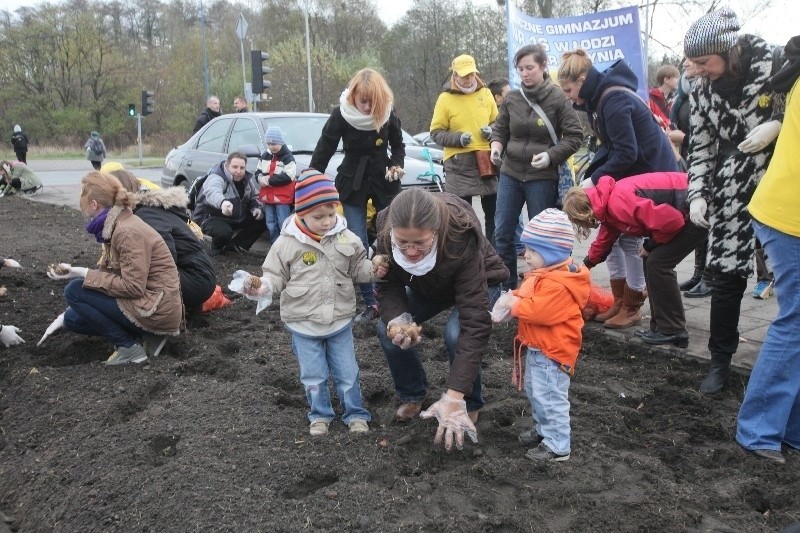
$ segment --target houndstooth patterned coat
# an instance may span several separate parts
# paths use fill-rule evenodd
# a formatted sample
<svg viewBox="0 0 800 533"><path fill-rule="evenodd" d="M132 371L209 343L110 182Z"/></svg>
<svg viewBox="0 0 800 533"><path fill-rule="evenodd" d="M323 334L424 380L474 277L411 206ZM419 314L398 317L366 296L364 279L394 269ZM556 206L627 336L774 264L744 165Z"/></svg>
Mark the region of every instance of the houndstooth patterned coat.
<svg viewBox="0 0 800 533"><path fill-rule="evenodd" d="M691 94L691 110L690 125L692 133L689 148L689 181L688 200L702 196L708 203L707 216L710 224L707 265L711 270L747 277L751 276L754 250L754 236L746 208L760 179L766 170L774 148L774 143L758 153L744 154L736 148L754 127L775 118L782 119L781 99L773 97L769 83L772 69L772 47L760 38L750 35L742 35L738 42L744 56L748 51L753 55L749 68L745 65L745 80L740 102L734 106L714 90L709 80L705 79L696 84Z"/></svg>

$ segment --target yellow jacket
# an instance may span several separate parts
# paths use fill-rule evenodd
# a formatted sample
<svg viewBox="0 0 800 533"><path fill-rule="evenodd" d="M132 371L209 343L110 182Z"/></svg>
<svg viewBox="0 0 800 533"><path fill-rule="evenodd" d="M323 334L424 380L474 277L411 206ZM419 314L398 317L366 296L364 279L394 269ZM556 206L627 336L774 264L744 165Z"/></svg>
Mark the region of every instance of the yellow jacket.
<svg viewBox="0 0 800 533"><path fill-rule="evenodd" d="M774 153L769 166L757 188L748 206L751 216L760 222L789 235L800 237L800 159L796 155L797 148L800 144L800 97L798 87L800 83L796 82L787 99L786 112Z"/></svg>
<svg viewBox="0 0 800 533"><path fill-rule="evenodd" d="M452 92L447 89L439 95L434 111L429 131L443 130L459 134L468 132L472 134L472 142L466 147L444 145L444 161L457 154L481 150L489 150L489 142L483 139L480 132L480 128L492 124L498 115L498 109L490 90L485 86L468 95L460 92Z"/></svg>

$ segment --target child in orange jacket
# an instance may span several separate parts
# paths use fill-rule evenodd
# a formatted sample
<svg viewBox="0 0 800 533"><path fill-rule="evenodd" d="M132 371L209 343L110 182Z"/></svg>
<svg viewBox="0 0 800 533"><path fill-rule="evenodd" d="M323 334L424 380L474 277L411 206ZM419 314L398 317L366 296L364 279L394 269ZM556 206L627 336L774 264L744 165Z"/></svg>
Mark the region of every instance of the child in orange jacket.
<svg viewBox="0 0 800 533"><path fill-rule="evenodd" d="M550 208L545 210L529 221L522 234L521 241L525 248L525 261L532 270L527 273L520 288L502 295L494 307L493 317L499 317L503 310L518 318L518 332L515 342L515 356L513 382L521 389L523 384L532 407L533 429L520 433L519 441L538 446L526 452L526 457L535 461L567 461L571 452L568 390L582 341L582 329L584 322L581 311L588 301L590 289L590 277L588 269L573 262L571 256L574 240L574 229L566 214L559 210ZM521 344L527 346L527 358L523 368Z"/></svg>

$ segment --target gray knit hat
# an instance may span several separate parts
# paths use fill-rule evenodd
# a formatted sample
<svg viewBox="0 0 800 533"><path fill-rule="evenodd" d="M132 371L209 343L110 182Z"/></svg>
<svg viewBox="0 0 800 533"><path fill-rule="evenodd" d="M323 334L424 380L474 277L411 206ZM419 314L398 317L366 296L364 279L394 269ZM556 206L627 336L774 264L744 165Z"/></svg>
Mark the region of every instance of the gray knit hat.
<svg viewBox="0 0 800 533"><path fill-rule="evenodd" d="M684 41L684 55L689 58L694 58L708 55L725 53L735 46L737 41L740 24L736 14L730 8L722 8L705 15L693 23L687 32Z"/></svg>

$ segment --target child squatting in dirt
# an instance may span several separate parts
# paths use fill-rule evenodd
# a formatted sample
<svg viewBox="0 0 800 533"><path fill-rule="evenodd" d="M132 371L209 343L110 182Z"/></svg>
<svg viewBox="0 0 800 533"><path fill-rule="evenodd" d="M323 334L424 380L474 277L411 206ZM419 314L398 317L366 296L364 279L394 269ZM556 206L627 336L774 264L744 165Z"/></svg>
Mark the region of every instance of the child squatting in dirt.
<svg viewBox="0 0 800 533"><path fill-rule="evenodd" d="M311 436L325 435L334 417L327 381L331 374L343 409L343 420L351 433L367 433L371 415L363 406L352 329L352 320L356 313L356 300L353 282L369 283L386 274L387 265L373 266L359 237L347 229L343 218L336 213L339 195L333 183L327 176L310 168L297 177L295 193L295 214L286 221L280 237L270 249L262 266L263 277L250 276L244 283L245 294L264 298L279 294L281 319L292 334L292 347L300 367L300 376L310 408L308 415Z"/></svg>
<svg viewBox="0 0 800 533"><path fill-rule="evenodd" d="M525 261L531 269L518 289L503 294L494 306L492 317L496 323L512 317L518 317L518 331L515 340L513 382L520 390L524 387L532 408L533 428L521 433L518 438L523 444L537 445L526 452L526 457L535 461L567 461L571 452L569 404L568 393L582 341L582 309L587 305L590 289L590 275L587 268L573 263L571 256L574 243L574 230L566 214L550 207L529 221L521 235L521 242L525 247ZM527 346L527 355L524 367L522 361L522 346Z"/></svg>

